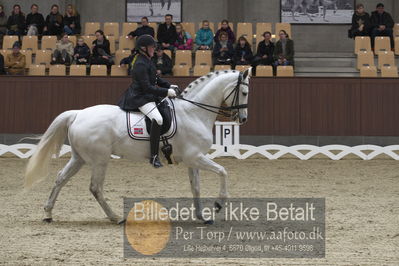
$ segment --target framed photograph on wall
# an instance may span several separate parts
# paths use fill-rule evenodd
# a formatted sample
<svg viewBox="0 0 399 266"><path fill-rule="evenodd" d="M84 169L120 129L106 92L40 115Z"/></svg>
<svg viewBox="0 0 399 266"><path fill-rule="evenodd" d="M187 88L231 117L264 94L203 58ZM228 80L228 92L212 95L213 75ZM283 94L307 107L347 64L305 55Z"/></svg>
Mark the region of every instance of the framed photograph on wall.
<svg viewBox="0 0 399 266"><path fill-rule="evenodd" d="M167 14L173 14L173 22L181 22L182 18L182 0L126 0L126 18L127 22L140 22L142 17L147 16L150 22L164 22L164 16Z"/></svg>
<svg viewBox="0 0 399 266"><path fill-rule="evenodd" d="M351 24L352 15L353 15L356 2L355 0L280 0L280 8L281 22L284 22L294 24Z"/></svg>

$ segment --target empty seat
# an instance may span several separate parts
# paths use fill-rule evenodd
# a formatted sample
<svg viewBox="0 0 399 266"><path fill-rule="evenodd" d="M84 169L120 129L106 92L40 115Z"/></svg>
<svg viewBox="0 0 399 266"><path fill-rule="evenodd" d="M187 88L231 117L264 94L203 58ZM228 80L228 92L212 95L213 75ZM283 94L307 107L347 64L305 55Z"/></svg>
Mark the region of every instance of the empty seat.
<svg viewBox="0 0 399 266"><path fill-rule="evenodd" d="M386 67L382 67L381 70L381 77L392 78L398 78L398 68L395 66L390 66Z"/></svg>
<svg viewBox="0 0 399 266"><path fill-rule="evenodd" d="M360 77L377 77L377 68L374 66L368 66L366 67L362 67L360 70Z"/></svg>
<svg viewBox="0 0 399 266"><path fill-rule="evenodd" d="M250 65L237 65L235 68L235 70L242 72L243 72L251 67Z"/></svg>
<svg viewBox="0 0 399 266"><path fill-rule="evenodd" d="M77 37L73 35L69 35L68 38L68 40L72 42L74 47L76 46L77 41Z"/></svg>
<svg viewBox="0 0 399 266"><path fill-rule="evenodd" d="M272 66L257 66L256 71L256 76L259 77L273 77L273 70Z"/></svg>
<svg viewBox="0 0 399 266"><path fill-rule="evenodd" d="M212 51L208 50L197 50L195 54L195 65L207 65L212 66Z"/></svg>
<svg viewBox="0 0 399 266"><path fill-rule="evenodd" d="M203 76L208 74L211 70L211 69L210 65L195 65L194 68L194 76Z"/></svg>
<svg viewBox="0 0 399 266"><path fill-rule="evenodd" d="M138 25L137 23L128 22L124 22L126 23L123 23L122 30L122 35L120 36L126 36L131 32L137 29ZM156 30L155 28L154 30Z"/></svg>
<svg viewBox="0 0 399 266"><path fill-rule="evenodd" d="M154 30L155 39L157 39L157 34L158 24L155 22L149 22L148 25L149 26L153 28Z"/></svg>
<svg viewBox="0 0 399 266"><path fill-rule="evenodd" d="M107 69L106 65L91 65L90 72L90 76L107 76Z"/></svg>
<svg viewBox="0 0 399 266"><path fill-rule="evenodd" d="M57 38L57 36L43 36L41 40L41 50L52 50L56 48Z"/></svg>
<svg viewBox="0 0 399 266"><path fill-rule="evenodd" d="M117 52L116 50L115 57L115 64L118 65L120 64L120 62L122 59L127 57L130 56L131 52L130 50L118 50Z"/></svg>
<svg viewBox="0 0 399 266"><path fill-rule="evenodd" d="M374 54L371 52L366 51L362 51L358 53L357 58L357 68L359 71L361 67L366 66L374 66Z"/></svg>
<svg viewBox="0 0 399 266"><path fill-rule="evenodd" d="M366 51L371 52L371 41L370 37L366 36L359 36L355 37L355 54L359 54L357 53Z"/></svg>
<svg viewBox="0 0 399 266"><path fill-rule="evenodd" d="M36 52L38 49L38 36L23 36L22 45L22 49L25 50L30 50L33 52L31 53L36 53Z"/></svg>
<svg viewBox="0 0 399 266"><path fill-rule="evenodd" d="M49 69L49 75L52 76L65 76L66 74L66 66L64 65L51 65Z"/></svg>
<svg viewBox="0 0 399 266"><path fill-rule="evenodd" d="M31 65L29 68L29 75L34 76L45 76L45 71L46 69L44 65Z"/></svg>
<svg viewBox="0 0 399 266"><path fill-rule="evenodd" d="M104 24L104 34L110 36L114 36L115 38L119 38L119 23L117 22L107 22L105 23Z"/></svg>
<svg viewBox="0 0 399 266"><path fill-rule="evenodd" d="M263 33L268 31L268 32L272 33L272 23L268 23L262 22L264 23L256 23L256 44L263 40Z"/></svg>
<svg viewBox="0 0 399 266"><path fill-rule="evenodd" d="M375 37L375 48L374 50L376 54L377 54L382 51L383 52L387 51L391 51L390 37L382 36L377 36L379 37Z"/></svg>
<svg viewBox="0 0 399 266"><path fill-rule="evenodd" d="M115 37L113 36L106 36L107 40L108 39L110 43L110 50L111 54L115 54L116 49L115 46L116 48L115 41Z"/></svg>
<svg viewBox="0 0 399 266"><path fill-rule="evenodd" d="M190 67L187 65L175 65L173 68L173 75L176 76L189 76L190 74L189 75Z"/></svg>
<svg viewBox="0 0 399 266"><path fill-rule="evenodd" d="M394 53L391 51L387 51L389 52L379 52L378 55L378 68L380 69L384 66L395 66L395 60Z"/></svg>
<svg viewBox="0 0 399 266"><path fill-rule="evenodd" d="M21 53L25 55L26 59L26 64L25 68L29 68L32 64L32 50L20 50Z"/></svg>
<svg viewBox="0 0 399 266"><path fill-rule="evenodd" d="M84 35L86 36L81 36L84 40L84 41L89 47L90 49L92 46L93 41L97 40L96 39L96 37L92 35Z"/></svg>
<svg viewBox="0 0 399 266"><path fill-rule="evenodd" d="M234 32L234 24L231 22L229 22L229 25L232 31ZM221 27L221 22L219 22L217 27L216 31L220 29Z"/></svg>
<svg viewBox="0 0 399 266"><path fill-rule="evenodd" d="M86 72L87 70L86 65L71 65L70 68L70 74L68 75L73 76L86 76Z"/></svg>
<svg viewBox="0 0 399 266"><path fill-rule="evenodd" d="M399 36L399 23L395 23L393 30L394 31L393 36L395 37Z"/></svg>
<svg viewBox="0 0 399 266"><path fill-rule="evenodd" d="M195 38L195 23L191 22L182 22L183 29L191 35L194 40Z"/></svg>
<svg viewBox="0 0 399 266"><path fill-rule="evenodd" d="M192 67L192 54L191 50L177 50L175 54L175 65L186 65L190 67Z"/></svg>
<svg viewBox="0 0 399 266"><path fill-rule="evenodd" d="M4 58L6 58L7 54L9 54L13 52L11 50L7 50L3 49L4 50L0 50L0 54L3 55Z"/></svg>
<svg viewBox="0 0 399 266"><path fill-rule="evenodd" d="M111 76L127 76L128 74L127 67L123 67L119 65L112 65L111 70Z"/></svg>
<svg viewBox="0 0 399 266"><path fill-rule="evenodd" d="M294 75L294 71L293 66L278 66L277 69L277 76L280 77L293 77Z"/></svg>
<svg viewBox="0 0 399 266"><path fill-rule="evenodd" d="M3 48L1 48L5 50L8 49L12 49L13 44L17 41L18 41L18 36L9 36L7 35L3 37Z"/></svg>
<svg viewBox="0 0 399 266"><path fill-rule="evenodd" d="M119 50L130 50L134 49L135 43L133 42L135 41L130 39L126 36L121 36L119 39Z"/></svg>
<svg viewBox="0 0 399 266"><path fill-rule="evenodd" d="M41 64L45 65L47 68L50 64L52 55L52 51L50 50L39 50L36 52L35 63L36 65L40 65Z"/></svg>
<svg viewBox="0 0 399 266"><path fill-rule="evenodd" d="M231 70L231 66L229 65L215 65L214 70L217 71L227 70Z"/></svg>
<svg viewBox="0 0 399 266"><path fill-rule="evenodd" d="M276 31L275 31L276 36L278 36L280 31L283 30L287 31L286 32L289 36L289 38L293 39L291 27L291 24L289 23L276 23L275 26Z"/></svg>
<svg viewBox="0 0 399 266"><path fill-rule="evenodd" d="M95 35L95 32L100 29L100 23L98 22L86 22L85 25L85 35Z"/></svg>
<svg viewBox="0 0 399 266"><path fill-rule="evenodd" d="M395 55L399 55L399 37L395 37Z"/></svg>
<svg viewBox="0 0 399 266"><path fill-rule="evenodd" d="M215 29L215 24L213 22L209 22L209 27L215 35L216 32ZM198 29L202 28L202 23L201 21L198 25Z"/></svg>
<svg viewBox="0 0 399 266"><path fill-rule="evenodd" d="M243 22L241 23L237 23L237 39L242 36L243 36L247 39L251 46L252 46L253 38L253 28L252 23L249 23Z"/></svg>
<svg viewBox="0 0 399 266"><path fill-rule="evenodd" d="M171 50L164 50L164 53L169 56L169 58L173 59L172 58L172 54Z"/></svg>

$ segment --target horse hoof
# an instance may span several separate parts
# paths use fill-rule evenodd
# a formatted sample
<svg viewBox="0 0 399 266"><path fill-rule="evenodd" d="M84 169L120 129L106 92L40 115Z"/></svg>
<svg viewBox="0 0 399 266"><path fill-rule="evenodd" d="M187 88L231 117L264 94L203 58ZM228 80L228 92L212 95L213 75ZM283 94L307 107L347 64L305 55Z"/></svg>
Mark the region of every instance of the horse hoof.
<svg viewBox="0 0 399 266"><path fill-rule="evenodd" d="M46 223L50 223L54 220L51 218L44 218L42 221Z"/></svg>
<svg viewBox="0 0 399 266"><path fill-rule="evenodd" d="M214 223L214 221L212 220L211 220L204 221L204 224L207 225L213 225Z"/></svg>
<svg viewBox="0 0 399 266"><path fill-rule="evenodd" d="M214 206L217 214L218 213L219 213L222 208L222 206L216 201L215 200Z"/></svg>
<svg viewBox="0 0 399 266"><path fill-rule="evenodd" d="M122 219L116 223L119 225L122 225L126 223L126 219Z"/></svg>

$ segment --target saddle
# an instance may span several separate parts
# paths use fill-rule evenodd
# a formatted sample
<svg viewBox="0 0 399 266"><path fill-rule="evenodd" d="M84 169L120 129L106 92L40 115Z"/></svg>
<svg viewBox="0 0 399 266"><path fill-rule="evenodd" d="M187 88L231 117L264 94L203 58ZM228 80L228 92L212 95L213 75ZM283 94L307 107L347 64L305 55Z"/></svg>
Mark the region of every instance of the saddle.
<svg viewBox="0 0 399 266"><path fill-rule="evenodd" d="M149 141L150 139L151 120L140 112L126 112L127 120L127 130L130 137L135 140ZM170 139L175 135L177 127L176 120L175 110L173 102L169 99L167 99L160 103L157 107L163 119L163 124L161 128L161 140L166 140Z"/></svg>

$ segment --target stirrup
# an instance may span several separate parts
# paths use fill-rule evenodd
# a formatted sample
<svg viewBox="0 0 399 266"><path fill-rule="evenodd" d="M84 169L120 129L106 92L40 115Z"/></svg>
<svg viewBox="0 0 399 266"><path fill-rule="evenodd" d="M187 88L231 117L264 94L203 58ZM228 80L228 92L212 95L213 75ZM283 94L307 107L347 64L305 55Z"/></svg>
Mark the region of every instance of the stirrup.
<svg viewBox="0 0 399 266"><path fill-rule="evenodd" d="M150 163L154 168L158 168L163 167L163 166L159 159L158 155L155 155L150 158Z"/></svg>

